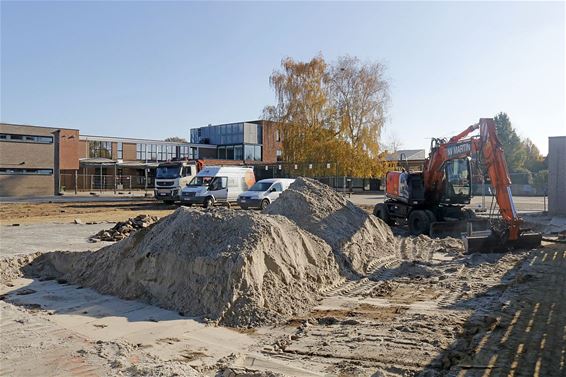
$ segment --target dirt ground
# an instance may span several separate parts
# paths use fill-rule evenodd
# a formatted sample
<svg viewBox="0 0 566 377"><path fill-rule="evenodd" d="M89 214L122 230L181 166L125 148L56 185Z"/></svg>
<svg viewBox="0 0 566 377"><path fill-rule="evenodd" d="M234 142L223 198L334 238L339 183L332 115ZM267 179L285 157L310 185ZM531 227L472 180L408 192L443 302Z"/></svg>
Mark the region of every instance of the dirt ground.
<svg viewBox="0 0 566 377"><path fill-rule="evenodd" d="M62 281L20 278L0 287L0 376L217 376L500 376L566 376L566 245L545 242L540 249L502 254L464 254L450 250L421 250L413 238L398 238L402 259L384 258L373 262L368 277L358 280L341 280L322 294L322 299L309 313L279 325L247 329L230 329L136 301L123 300ZM53 231L78 217L83 221L119 221L142 213L163 216L177 208L148 201L117 203L0 204L2 224L22 223L22 227L49 223Z"/></svg>
<svg viewBox="0 0 566 377"><path fill-rule="evenodd" d="M141 213L162 217L167 215L174 211L177 207L176 205L166 205L151 199L150 200L112 201L53 203L4 203L0 204L0 225L11 225L15 223L22 224L31 224L51 222L62 223L66 223L73 222L77 217L84 222L97 222L102 221L111 222L115 222L123 220Z"/></svg>

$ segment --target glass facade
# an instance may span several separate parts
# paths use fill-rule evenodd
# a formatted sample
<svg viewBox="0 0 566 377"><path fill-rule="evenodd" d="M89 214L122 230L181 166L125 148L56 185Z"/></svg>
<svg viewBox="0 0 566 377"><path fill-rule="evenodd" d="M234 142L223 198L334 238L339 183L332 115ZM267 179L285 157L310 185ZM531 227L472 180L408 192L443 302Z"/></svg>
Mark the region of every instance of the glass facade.
<svg viewBox="0 0 566 377"><path fill-rule="evenodd" d="M258 161L262 160L262 126L254 123L246 123L244 122L202 127L190 130L190 141L193 143L210 144L217 145L217 159Z"/></svg>
<svg viewBox="0 0 566 377"><path fill-rule="evenodd" d="M176 158L182 159L186 158L190 159L194 159L198 158L197 148L186 145L158 144L146 144L138 143L136 146L136 159L142 161L163 161L172 160Z"/></svg>

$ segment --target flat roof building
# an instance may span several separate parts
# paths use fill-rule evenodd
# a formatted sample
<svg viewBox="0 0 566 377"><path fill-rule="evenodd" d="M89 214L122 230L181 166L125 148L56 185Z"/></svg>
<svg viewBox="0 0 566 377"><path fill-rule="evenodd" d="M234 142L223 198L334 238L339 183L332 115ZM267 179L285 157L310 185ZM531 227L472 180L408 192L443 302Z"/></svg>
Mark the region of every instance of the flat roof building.
<svg viewBox="0 0 566 377"><path fill-rule="evenodd" d="M281 142L274 124L266 121L252 121L202 127L190 130L190 143L134 138L88 135L81 135L78 129L58 128L0 123L0 196L47 196L56 195L63 191L79 191L141 189L152 187L156 168L159 162L177 159L202 159L207 164L243 164L274 163L281 158Z"/></svg>

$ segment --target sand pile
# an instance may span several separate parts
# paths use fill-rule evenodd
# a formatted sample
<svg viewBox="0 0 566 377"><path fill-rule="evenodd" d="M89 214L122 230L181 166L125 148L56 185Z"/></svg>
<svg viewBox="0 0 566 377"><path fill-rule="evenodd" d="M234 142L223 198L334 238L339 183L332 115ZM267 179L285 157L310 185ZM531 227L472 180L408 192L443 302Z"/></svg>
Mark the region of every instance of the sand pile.
<svg viewBox="0 0 566 377"><path fill-rule="evenodd" d="M302 230L286 218L279 216L269 216L249 211L233 211L221 208L209 210L191 209L182 207L152 226L139 231L122 241L94 252L56 252L42 255L29 268L29 272L65 279L70 282L94 288L100 292L128 299L137 299L182 312L184 315L204 317L232 326L252 326L279 321L302 312L315 303L318 290L335 282L339 277L339 270L330 247L321 240Z"/></svg>
<svg viewBox="0 0 566 377"><path fill-rule="evenodd" d="M293 184L275 201L262 212L268 214L284 216L296 223L298 227L307 231L321 238L331 246L341 267L343 272L353 272L360 275L365 275L368 271L369 264L374 260L388 255L395 254L395 239L389 226L376 217L369 214L346 199L328 186L309 178L297 178Z"/></svg>

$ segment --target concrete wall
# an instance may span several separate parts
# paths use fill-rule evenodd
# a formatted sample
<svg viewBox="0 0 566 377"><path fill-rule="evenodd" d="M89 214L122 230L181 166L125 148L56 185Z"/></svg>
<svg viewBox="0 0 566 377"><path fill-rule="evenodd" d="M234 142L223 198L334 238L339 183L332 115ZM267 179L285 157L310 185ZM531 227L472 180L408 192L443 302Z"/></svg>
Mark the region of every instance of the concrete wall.
<svg viewBox="0 0 566 377"><path fill-rule="evenodd" d="M556 215L566 215L566 136L561 136L557 137L549 137L549 146L548 165L549 169L548 186L548 195L549 213Z"/></svg>

